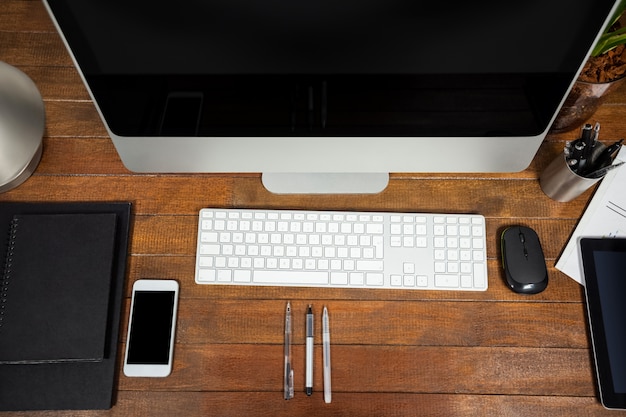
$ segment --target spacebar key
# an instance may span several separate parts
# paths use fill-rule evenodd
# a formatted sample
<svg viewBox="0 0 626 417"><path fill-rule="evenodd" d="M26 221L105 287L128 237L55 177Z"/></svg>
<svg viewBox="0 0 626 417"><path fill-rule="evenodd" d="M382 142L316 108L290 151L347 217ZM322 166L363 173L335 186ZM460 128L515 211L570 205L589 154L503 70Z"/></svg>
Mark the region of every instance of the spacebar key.
<svg viewBox="0 0 626 417"><path fill-rule="evenodd" d="M279 285L327 285L328 283L329 276L328 272L320 271L253 271L253 282L258 284Z"/></svg>

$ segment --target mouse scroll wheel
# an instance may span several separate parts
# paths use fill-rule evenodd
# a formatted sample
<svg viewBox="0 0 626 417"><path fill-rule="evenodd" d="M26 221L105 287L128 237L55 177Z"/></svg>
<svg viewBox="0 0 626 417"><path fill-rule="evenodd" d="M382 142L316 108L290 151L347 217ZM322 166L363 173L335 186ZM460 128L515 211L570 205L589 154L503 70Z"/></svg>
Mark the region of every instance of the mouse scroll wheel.
<svg viewBox="0 0 626 417"><path fill-rule="evenodd" d="M525 243L525 237L523 233L519 233L519 238L521 243Z"/></svg>

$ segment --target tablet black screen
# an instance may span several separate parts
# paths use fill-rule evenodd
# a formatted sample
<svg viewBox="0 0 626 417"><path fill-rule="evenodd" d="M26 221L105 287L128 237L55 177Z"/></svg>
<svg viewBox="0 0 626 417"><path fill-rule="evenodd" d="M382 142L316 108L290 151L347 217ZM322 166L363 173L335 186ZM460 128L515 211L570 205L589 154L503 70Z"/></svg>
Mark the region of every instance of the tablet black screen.
<svg viewBox="0 0 626 417"><path fill-rule="evenodd" d="M626 325L626 257L626 239L595 239L585 238L580 241L585 279L587 304L601 398L603 405L608 408L626 408Z"/></svg>

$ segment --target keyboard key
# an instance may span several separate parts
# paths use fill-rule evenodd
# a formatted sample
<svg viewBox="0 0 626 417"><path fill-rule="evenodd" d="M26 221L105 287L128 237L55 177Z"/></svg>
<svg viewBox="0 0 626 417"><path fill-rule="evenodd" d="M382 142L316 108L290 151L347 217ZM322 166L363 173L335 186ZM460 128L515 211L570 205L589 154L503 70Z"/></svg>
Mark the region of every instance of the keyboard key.
<svg viewBox="0 0 626 417"><path fill-rule="evenodd" d="M335 273L331 273L331 284L336 285L347 285L348 283L348 273L342 272L333 272Z"/></svg>
<svg viewBox="0 0 626 417"><path fill-rule="evenodd" d="M383 274L379 273L367 273L366 276L366 284L370 286L382 286L384 283L384 278Z"/></svg>
<svg viewBox="0 0 626 417"><path fill-rule="evenodd" d="M357 261L357 269L361 270L362 271L382 271L384 266L382 261L365 261L361 260L363 261Z"/></svg>
<svg viewBox="0 0 626 417"><path fill-rule="evenodd" d="M402 276L400 275L391 275L391 285L394 286L401 286L402 284Z"/></svg>
<svg viewBox="0 0 626 417"><path fill-rule="evenodd" d="M455 288L459 287L459 276L457 275L435 275L435 284L437 287L446 288Z"/></svg>
<svg viewBox="0 0 626 417"><path fill-rule="evenodd" d="M250 282L251 280L251 271L247 270L236 270L235 272L234 270L234 275L233 280L236 282Z"/></svg>
<svg viewBox="0 0 626 417"><path fill-rule="evenodd" d="M358 273L350 273L350 285L356 286L360 286L364 285L365 281L365 274L360 272L356 272Z"/></svg>
<svg viewBox="0 0 626 417"><path fill-rule="evenodd" d="M198 273L198 281L203 282L210 282L215 281L216 277L216 271L213 269L201 269Z"/></svg>
<svg viewBox="0 0 626 417"><path fill-rule="evenodd" d="M262 270L262 271L253 271L253 281L256 283L271 284L294 285L319 284L327 284L328 282L329 272L313 271L276 271Z"/></svg>
<svg viewBox="0 0 626 417"><path fill-rule="evenodd" d="M222 282L230 282L232 278L232 271L230 270L218 270L217 273L217 281Z"/></svg>

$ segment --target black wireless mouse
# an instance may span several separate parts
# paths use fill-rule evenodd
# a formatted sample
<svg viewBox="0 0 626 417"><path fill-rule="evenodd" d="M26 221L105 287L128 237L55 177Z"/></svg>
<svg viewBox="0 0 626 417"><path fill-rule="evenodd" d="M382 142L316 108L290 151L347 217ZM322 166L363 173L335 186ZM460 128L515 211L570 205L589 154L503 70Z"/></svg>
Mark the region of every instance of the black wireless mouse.
<svg viewBox="0 0 626 417"><path fill-rule="evenodd" d="M538 236L534 230L528 227L522 226L513 226L504 230L501 237L501 246L503 266L505 273L508 286L515 292L527 294L535 294L544 290L548 283L548 275L543 251Z"/></svg>

